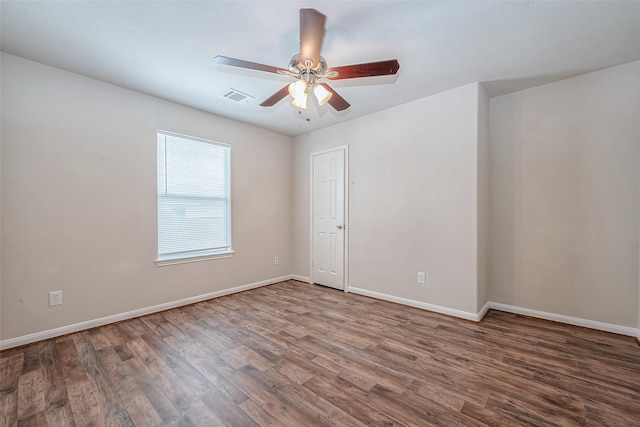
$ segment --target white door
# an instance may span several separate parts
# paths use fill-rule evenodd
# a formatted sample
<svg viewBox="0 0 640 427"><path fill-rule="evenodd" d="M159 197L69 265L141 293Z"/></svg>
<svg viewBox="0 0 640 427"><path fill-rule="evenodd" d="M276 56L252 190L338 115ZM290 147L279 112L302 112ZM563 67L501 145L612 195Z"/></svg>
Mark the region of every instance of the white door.
<svg viewBox="0 0 640 427"><path fill-rule="evenodd" d="M312 155L312 251L311 282L320 284L339 289L344 289L345 252L345 190L344 186L345 176L345 149L341 148L334 151Z"/></svg>

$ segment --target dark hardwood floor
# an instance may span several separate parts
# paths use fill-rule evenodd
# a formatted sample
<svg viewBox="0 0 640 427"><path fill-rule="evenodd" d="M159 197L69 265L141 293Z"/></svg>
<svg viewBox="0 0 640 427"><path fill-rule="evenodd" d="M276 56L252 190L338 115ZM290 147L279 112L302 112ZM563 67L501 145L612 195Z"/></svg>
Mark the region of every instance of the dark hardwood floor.
<svg viewBox="0 0 640 427"><path fill-rule="evenodd" d="M300 282L286 282L4 351L0 355L1 426L219 426L352 426L373 425L512 426L517 425L548 426L555 425L640 426L640 346L631 338L494 311L479 324Z"/></svg>

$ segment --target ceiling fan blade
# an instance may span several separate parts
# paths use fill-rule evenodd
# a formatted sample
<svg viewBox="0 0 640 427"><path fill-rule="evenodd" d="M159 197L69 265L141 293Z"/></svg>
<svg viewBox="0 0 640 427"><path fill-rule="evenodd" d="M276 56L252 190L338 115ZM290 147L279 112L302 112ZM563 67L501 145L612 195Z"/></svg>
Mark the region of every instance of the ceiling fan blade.
<svg viewBox="0 0 640 427"><path fill-rule="evenodd" d="M311 59L313 63L311 68L315 68L318 64L323 40L325 32L325 26L326 16L314 9L300 9L300 61L303 65L307 59Z"/></svg>
<svg viewBox="0 0 640 427"><path fill-rule="evenodd" d="M319 85L323 87L328 91L332 93L332 95L328 101L327 101L332 107L338 111L342 111L350 107L350 104L332 88L328 84L324 83L319 83Z"/></svg>
<svg viewBox="0 0 640 427"><path fill-rule="evenodd" d="M287 85L281 89L260 104L260 106L265 107L269 107L274 105L287 96L289 93L288 89L289 85Z"/></svg>
<svg viewBox="0 0 640 427"><path fill-rule="evenodd" d="M333 80L367 77L390 75L396 74L400 67L399 63L396 59L390 60L342 66L327 69L325 72L326 78ZM331 75L337 72L337 75Z"/></svg>
<svg viewBox="0 0 640 427"><path fill-rule="evenodd" d="M214 62L217 64L261 71L272 73L281 74L291 74L290 71L272 66L242 60L219 55L214 58Z"/></svg>

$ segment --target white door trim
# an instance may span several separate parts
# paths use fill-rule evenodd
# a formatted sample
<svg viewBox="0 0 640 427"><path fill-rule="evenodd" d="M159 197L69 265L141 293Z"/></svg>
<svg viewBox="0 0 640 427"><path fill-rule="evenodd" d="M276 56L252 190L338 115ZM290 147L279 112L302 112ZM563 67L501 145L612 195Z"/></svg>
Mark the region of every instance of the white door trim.
<svg viewBox="0 0 640 427"><path fill-rule="evenodd" d="M313 268L312 264L313 260L313 202L314 198L313 181L313 162L314 156L342 150L344 153L344 274L343 278L344 282L344 292L349 292L349 232L350 234L349 220L349 144L312 152L311 151L309 159L309 174L310 180L309 184L310 188L309 209L309 282L313 284Z"/></svg>

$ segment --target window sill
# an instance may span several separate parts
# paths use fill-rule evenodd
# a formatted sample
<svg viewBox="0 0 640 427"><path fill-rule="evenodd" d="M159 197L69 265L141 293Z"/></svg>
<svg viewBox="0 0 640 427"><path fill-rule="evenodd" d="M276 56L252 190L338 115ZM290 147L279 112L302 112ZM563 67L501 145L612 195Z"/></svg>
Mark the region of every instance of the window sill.
<svg viewBox="0 0 640 427"><path fill-rule="evenodd" d="M195 262L211 260L213 259L228 258L232 257L235 252L230 250L230 251L221 252L213 253L191 254L164 256L159 257L155 262L157 266L162 266Z"/></svg>

